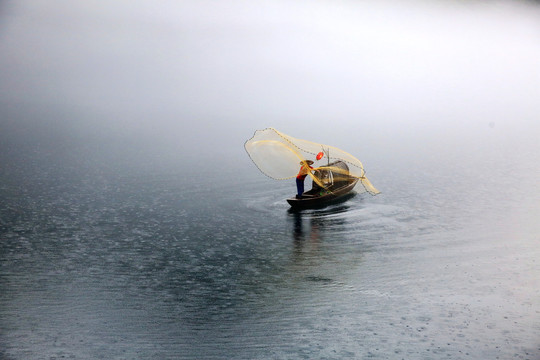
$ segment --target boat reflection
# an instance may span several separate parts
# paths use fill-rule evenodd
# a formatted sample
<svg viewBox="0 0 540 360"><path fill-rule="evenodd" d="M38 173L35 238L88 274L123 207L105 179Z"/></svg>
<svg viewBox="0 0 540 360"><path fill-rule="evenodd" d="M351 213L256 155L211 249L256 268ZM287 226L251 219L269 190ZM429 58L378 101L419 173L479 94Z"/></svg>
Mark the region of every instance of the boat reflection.
<svg viewBox="0 0 540 360"><path fill-rule="evenodd" d="M349 209L348 205L343 204L338 206L329 207L321 210L301 211L293 209L288 210L289 217L292 223L292 236L295 256L305 255L306 252L316 252L326 236L332 237L339 233L344 227L347 218L338 215L345 212Z"/></svg>

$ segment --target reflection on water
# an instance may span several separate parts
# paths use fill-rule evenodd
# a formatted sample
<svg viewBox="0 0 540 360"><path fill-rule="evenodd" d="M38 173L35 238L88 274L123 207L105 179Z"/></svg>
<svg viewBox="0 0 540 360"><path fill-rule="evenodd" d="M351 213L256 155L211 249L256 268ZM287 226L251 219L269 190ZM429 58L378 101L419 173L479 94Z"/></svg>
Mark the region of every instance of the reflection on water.
<svg viewBox="0 0 540 360"><path fill-rule="evenodd" d="M334 236L339 233L339 229L345 225L346 219L337 215L344 212L350 207L342 204L341 205L326 207L320 210L303 210L289 209L287 213L293 224L294 255L299 258L307 247L312 251L316 251L319 247L320 242L324 240L324 232L332 231Z"/></svg>

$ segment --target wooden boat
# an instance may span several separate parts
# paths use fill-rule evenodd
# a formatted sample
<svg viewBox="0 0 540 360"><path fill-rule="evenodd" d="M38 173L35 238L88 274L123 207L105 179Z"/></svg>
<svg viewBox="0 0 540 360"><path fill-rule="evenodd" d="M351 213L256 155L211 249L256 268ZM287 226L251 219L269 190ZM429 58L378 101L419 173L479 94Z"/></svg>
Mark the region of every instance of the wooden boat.
<svg viewBox="0 0 540 360"><path fill-rule="evenodd" d="M325 166L318 168L315 172L314 176L321 180L324 186L323 187L313 181L311 190L304 192L300 198L294 197L287 200L291 207L296 209L321 208L348 198L351 192L359 180L359 177L350 176L347 164L341 161L336 161Z"/></svg>

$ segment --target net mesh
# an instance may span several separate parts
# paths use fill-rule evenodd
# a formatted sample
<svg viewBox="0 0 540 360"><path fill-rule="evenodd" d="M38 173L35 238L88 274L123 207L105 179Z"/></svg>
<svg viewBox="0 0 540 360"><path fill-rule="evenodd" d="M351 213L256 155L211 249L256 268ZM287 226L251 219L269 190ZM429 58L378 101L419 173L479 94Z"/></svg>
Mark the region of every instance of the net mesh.
<svg viewBox="0 0 540 360"><path fill-rule="evenodd" d="M289 179L296 177L301 166L311 159L313 170L307 174L313 179L313 183L322 188L327 188L336 181L343 181L348 178L357 178L362 186L362 190L357 184L356 190L361 192L366 191L373 195L380 193L366 177L362 163L352 155L338 148L331 146L295 138L285 134L273 128L267 128L262 130L257 130L252 138L246 141L245 148L250 157L261 172L271 178L280 180Z"/></svg>

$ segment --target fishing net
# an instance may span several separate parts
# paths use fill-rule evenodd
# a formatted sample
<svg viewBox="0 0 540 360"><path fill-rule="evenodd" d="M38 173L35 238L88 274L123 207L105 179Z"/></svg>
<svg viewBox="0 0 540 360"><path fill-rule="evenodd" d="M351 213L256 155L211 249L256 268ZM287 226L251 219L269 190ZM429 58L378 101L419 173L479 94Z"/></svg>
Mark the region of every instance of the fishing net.
<svg viewBox="0 0 540 360"><path fill-rule="evenodd" d="M347 181L352 178L358 179L363 189L356 185L356 190L365 191L373 195L380 193L366 177L362 163L349 153L335 147L291 137L272 128L257 130L252 138L245 142L245 148L250 157L261 172L271 178L280 180L289 179L296 177L302 165L311 160L313 170L307 173L313 180L313 185L318 187L325 188L340 181Z"/></svg>

